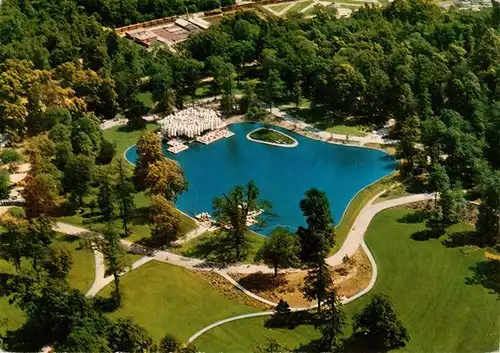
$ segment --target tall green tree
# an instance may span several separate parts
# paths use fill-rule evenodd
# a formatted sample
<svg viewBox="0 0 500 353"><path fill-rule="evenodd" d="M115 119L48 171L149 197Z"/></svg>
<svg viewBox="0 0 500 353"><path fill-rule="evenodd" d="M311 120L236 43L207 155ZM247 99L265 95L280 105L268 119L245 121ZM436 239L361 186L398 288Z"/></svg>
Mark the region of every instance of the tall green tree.
<svg viewBox="0 0 500 353"><path fill-rule="evenodd" d="M93 158L80 154L69 160L64 169L63 185L66 192L70 193L70 202L77 208L81 207L84 197L87 196L90 190L90 185L92 181L93 171L95 162L94 162Z"/></svg>
<svg viewBox="0 0 500 353"><path fill-rule="evenodd" d="M420 140L420 120L417 115L413 115L401 122L400 125L401 125L399 129L400 141L398 145L398 153L400 157L404 158L405 162L405 172L409 175L413 175L415 171L420 151L417 145Z"/></svg>
<svg viewBox="0 0 500 353"><path fill-rule="evenodd" d="M284 92L284 84L282 80L278 71L273 69L274 70L270 70L264 83L262 91L263 93L263 99L268 102L270 112L273 104L277 103L279 99L283 96Z"/></svg>
<svg viewBox="0 0 500 353"><path fill-rule="evenodd" d="M102 171L99 182L98 203L99 208L104 221L109 225L115 220L117 211L117 198L116 191L111 178L110 172L111 171L107 168Z"/></svg>
<svg viewBox="0 0 500 353"><path fill-rule="evenodd" d="M213 201L213 215L219 224L229 227L227 236L229 240L231 248L235 253L235 260L242 261L245 257L248 246L248 239L246 234L248 230L247 221L250 213L258 211L261 207L266 207L265 203L258 201L259 189L253 181L249 181L245 186L235 186L228 194L224 194L223 197L216 197Z"/></svg>
<svg viewBox="0 0 500 353"><path fill-rule="evenodd" d="M316 300L317 302L318 311L321 312L322 303L326 297L330 287L333 283L330 270L324 259L320 258L315 267L309 271L307 275L304 280L304 285L301 290L305 298L312 300Z"/></svg>
<svg viewBox="0 0 500 353"><path fill-rule="evenodd" d="M317 321L315 323L315 328L321 332L321 337L320 342L322 350L330 352L339 352L342 345L341 338L343 334L343 329L347 324L347 319L344 313L342 304L335 290L329 290L326 294L322 311L318 315Z"/></svg>
<svg viewBox="0 0 500 353"><path fill-rule="evenodd" d="M126 236L130 235L129 224L133 217L135 209L135 204L134 200L135 188L127 174L127 170L125 166L125 162L121 157L117 163L118 182L116 186L116 191L119 213L119 215L122 221L124 231Z"/></svg>
<svg viewBox="0 0 500 353"><path fill-rule="evenodd" d="M480 187L481 193L481 203L479 207L479 214L476 223L476 227L481 245L488 245L493 246L500 243L500 173L496 171L494 172L490 172L484 179Z"/></svg>
<svg viewBox="0 0 500 353"><path fill-rule="evenodd" d="M281 227L278 227L273 230L263 246L262 254L265 264L273 267L275 276L277 276L279 268L287 268L296 266L299 262L298 255L299 251L299 247L296 236L292 233Z"/></svg>
<svg viewBox="0 0 500 353"><path fill-rule="evenodd" d="M325 193L314 188L307 191L304 198L300 203L300 207L306 220L308 228L298 227L297 234L300 240L301 251L300 256L303 261L309 263L315 263L326 256L330 249L334 244L334 225L330 210L330 205Z"/></svg>
<svg viewBox="0 0 500 353"><path fill-rule="evenodd" d="M375 294L372 298L371 302L358 314L354 315L354 334L363 339L370 348L381 351L388 351L404 347L410 339L410 337L402 322L398 319L394 305L390 298L386 295L380 294Z"/></svg>

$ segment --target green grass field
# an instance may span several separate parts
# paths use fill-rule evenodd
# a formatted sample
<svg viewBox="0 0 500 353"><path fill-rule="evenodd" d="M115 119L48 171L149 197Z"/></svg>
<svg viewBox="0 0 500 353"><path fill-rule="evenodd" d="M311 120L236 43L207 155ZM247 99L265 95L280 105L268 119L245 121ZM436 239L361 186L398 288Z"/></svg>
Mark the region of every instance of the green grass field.
<svg viewBox="0 0 500 353"><path fill-rule="evenodd" d="M103 133L104 138L112 142L115 142L117 148L116 157L120 157L124 158L124 153L127 149L133 145L135 145L140 135L146 131L154 131L157 129L157 125L153 123L147 123L145 130L130 130L125 126L119 126L104 130Z"/></svg>
<svg viewBox="0 0 500 353"><path fill-rule="evenodd" d="M68 276L68 281L72 287L78 289L84 293L89 289L93 282L95 274L94 261L94 257L92 251L80 248L80 243L78 238L61 234L57 234L56 240L53 242L53 246L60 246L69 250L73 259L73 263ZM10 305L7 297L0 297L0 318L7 319L6 325L0 327L0 334L4 334L8 330L14 330L20 327L25 322L25 316L23 312L14 305ZM5 273L14 274L15 270L12 264L0 259L0 273ZM24 265L28 266L27 261Z"/></svg>
<svg viewBox="0 0 500 353"><path fill-rule="evenodd" d="M307 1L297 2L293 7L292 6L288 12L287 10L287 13L296 12L298 13L299 12L305 8L313 3L314 2L309 0Z"/></svg>
<svg viewBox="0 0 500 353"><path fill-rule="evenodd" d="M283 4L272 5L267 6L278 13L282 11L290 5L290 3L281 3Z"/></svg>
<svg viewBox="0 0 500 353"><path fill-rule="evenodd" d="M367 303L373 293L382 292L387 294L393 299L399 317L407 327L412 338L403 352L489 352L498 348L500 325L499 321L500 303L497 293L493 293L479 284L470 285L465 283L473 274L470 268L485 259L483 250L466 256L459 247L451 248L445 246L442 242L446 237L421 241L412 239L412 235L425 229L424 223L405 223L401 219L414 211L397 208L384 211L376 216L369 228L366 239L378 265L379 276L372 292L366 296L346 306L348 317L360 311ZM290 349L296 348L299 343L305 343L318 335L309 327L302 327L298 330L284 332L263 328L264 318L233 321L210 331L194 342L198 349L207 352L234 351L252 351L257 343L264 342L266 337L275 337ZM449 234L470 230L471 226L461 224L448 229ZM350 334L350 329L346 329L346 334Z"/></svg>
<svg viewBox="0 0 500 353"><path fill-rule="evenodd" d="M123 306L116 312L109 315L113 318L125 316L133 316L137 323L145 327L155 340L159 340L169 333L184 341L197 331L214 322L225 318L241 314L259 311L259 310L229 299L215 289L207 282L201 279L191 272L182 268L158 262L153 261L124 276L121 281L124 299ZM111 287L107 287L99 294L107 297L110 293Z"/></svg>

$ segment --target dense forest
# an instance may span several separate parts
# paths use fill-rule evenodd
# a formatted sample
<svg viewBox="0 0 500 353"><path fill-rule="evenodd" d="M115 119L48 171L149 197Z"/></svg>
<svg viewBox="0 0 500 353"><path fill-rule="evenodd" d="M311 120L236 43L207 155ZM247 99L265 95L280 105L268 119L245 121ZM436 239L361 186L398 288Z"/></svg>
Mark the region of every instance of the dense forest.
<svg viewBox="0 0 500 353"><path fill-rule="evenodd" d="M150 110L138 97L141 92L151 93L156 113L166 114L187 104L194 97L202 79L213 77L212 94L222 94L221 108L226 115L239 111L260 114L258 100L272 104L311 102L311 106L324 112L318 120L341 123L355 117L365 125L381 125L392 117L396 122L394 137L399 138L398 153L401 158L401 172L413 181L427 174L426 187L441 194L439 210L429 224L439 230L445 225L455 222L464 197L463 189L482 201L477 224L479 245L497 245L500 240L500 6L495 2L492 10L479 13L442 9L425 1L396 0L387 7L364 6L347 19L337 19L335 9L318 8L310 20L295 14L285 19L264 16L255 12L239 12L179 45L177 54L161 48L149 52L105 28L174 14L208 9L231 3L224 1L145 1L3 0L0 10L0 132L8 134L14 143L25 143L26 158L31 164L23 195L27 201L25 213L8 218L3 224L1 257L15 263L20 272L15 276L1 279L5 293L29 317L25 326L5 339L5 347L14 350L35 350L49 343L64 351L107 351L160 350L140 327L127 320L113 322L103 315L103 304L69 288L66 279L69 263L65 254L44 253L54 235L48 217L64 199L73 211L79 209L93 187L105 196L113 180L122 180L121 200L120 215L133 213L132 201L126 198L135 191L131 178L120 165L110 167L116 148L103 138L99 123L120 115L129 119L131 129L145 126L142 117ZM170 175L158 188L170 194L151 197L157 217L175 213L171 201L186 187L181 170L161 155L161 144L152 135L139 142L156 151L147 162L155 167L156 175ZM153 173L137 168L135 178L151 190L157 186ZM17 239L20 234L30 234L29 244L21 249ZM108 244L119 244L116 233L108 232ZM31 259L28 271L21 271L21 258ZM156 233L167 233L168 227L156 226ZM245 93L237 103L235 88ZM123 265L115 264L115 274L123 270ZM110 205L99 204L103 211Z"/></svg>

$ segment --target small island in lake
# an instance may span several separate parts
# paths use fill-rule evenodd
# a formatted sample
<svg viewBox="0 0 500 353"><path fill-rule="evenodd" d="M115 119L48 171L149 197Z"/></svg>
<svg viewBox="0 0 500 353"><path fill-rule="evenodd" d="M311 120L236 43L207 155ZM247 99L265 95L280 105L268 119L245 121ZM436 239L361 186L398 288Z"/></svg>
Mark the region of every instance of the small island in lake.
<svg viewBox="0 0 500 353"><path fill-rule="evenodd" d="M247 138L252 141L262 143L284 147L294 147L298 145L298 142L293 138L280 131L271 128L267 128L263 127L253 131L247 135Z"/></svg>

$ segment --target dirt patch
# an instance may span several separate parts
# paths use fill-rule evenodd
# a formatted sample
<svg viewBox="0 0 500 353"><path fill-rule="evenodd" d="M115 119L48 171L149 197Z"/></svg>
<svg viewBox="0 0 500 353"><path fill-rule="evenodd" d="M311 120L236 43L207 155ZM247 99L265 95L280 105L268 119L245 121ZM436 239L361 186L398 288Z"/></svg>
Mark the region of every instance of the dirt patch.
<svg viewBox="0 0 500 353"><path fill-rule="evenodd" d="M361 291L368 286L372 276L372 267L367 255L361 247L349 261L351 262L350 267L351 265L350 273L354 272L351 276L347 275L342 281L335 280L335 284L337 288L339 297L350 298Z"/></svg>
<svg viewBox="0 0 500 353"><path fill-rule="evenodd" d="M200 271L194 271L195 274L202 279L208 282L226 297L231 300L234 300L252 307L267 310L271 309L271 307L250 297L242 292L236 288L224 278L218 274L214 272Z"/></svg>
<svg viewBox="0 0 500 353"><path fill-rule="evenodd" d="M296 272L280 273L276 278L271 274L258 273L250 274L229 274L239 283L248 290L255 294L273 302L277 302L281 299L285 300L292 307L308 307L315 303L304 298L300 290L303 286L305 276L307 275L307 271L298 271ZM332 279L340 297L350 297L367 287L371 279L372 269L370 262L364 251L360 248L355 255L343 264L332 268Z"/></svg>

